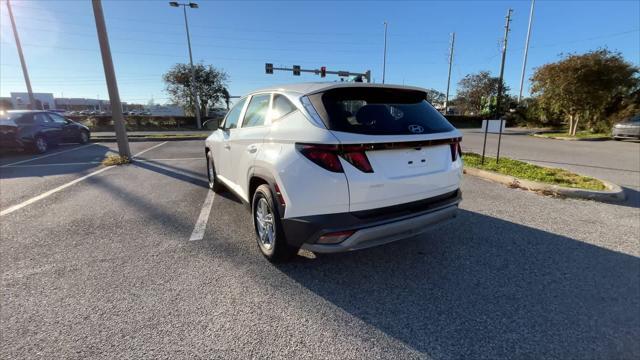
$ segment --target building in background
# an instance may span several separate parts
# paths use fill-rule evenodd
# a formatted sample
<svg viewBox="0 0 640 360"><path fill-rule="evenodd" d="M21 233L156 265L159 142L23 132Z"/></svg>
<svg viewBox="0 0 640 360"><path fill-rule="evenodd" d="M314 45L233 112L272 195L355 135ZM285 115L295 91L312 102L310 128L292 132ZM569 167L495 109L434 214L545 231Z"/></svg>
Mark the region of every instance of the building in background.
<svg viewBox="0 0 640 360"><path fill-rule="evenodd" d="M161 105L155 104L146 107L145 110L151 113L152 116L185 116L184 111L182 107L175 105Z"/></svg>
<svg viewBox="0 0 640 360"><path fill-rule="evenodd" d="M54 97L52 93L33 93L36 104L34 104L33 108L39 110L44 110L55 109L55 102ZM30 102L28 93L24 92L10 92L12 108L20 110L25 109L29 109Z"/></svg>

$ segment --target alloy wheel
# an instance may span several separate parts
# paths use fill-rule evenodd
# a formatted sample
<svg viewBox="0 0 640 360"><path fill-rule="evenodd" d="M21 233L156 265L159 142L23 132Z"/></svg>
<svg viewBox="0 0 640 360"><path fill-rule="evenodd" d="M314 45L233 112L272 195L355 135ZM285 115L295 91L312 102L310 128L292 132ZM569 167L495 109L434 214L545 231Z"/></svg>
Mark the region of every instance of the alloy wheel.
<svg viewBox="0 0 640 360"><path fill-rule="evenodd" d="M47 148L47 143L45 139L41 137L38 137L36 140L36 147L39 152L46 152Z"/></svg>
<svg viewBox="0 0 640 360"><path fill-rule="evenodd" d="M260 244L263 248L267 250L271 250L274 245L275 235L274 216L268 203L264 197L259 199L255 214L255 218L257 226L258 234Z"/></svg>

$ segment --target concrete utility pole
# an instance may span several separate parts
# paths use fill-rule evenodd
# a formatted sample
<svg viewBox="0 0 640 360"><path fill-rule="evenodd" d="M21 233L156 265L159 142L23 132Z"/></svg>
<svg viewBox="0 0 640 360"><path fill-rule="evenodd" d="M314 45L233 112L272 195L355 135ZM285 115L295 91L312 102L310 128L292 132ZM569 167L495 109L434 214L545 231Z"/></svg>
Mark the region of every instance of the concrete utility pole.
<svg viewBox="0 0 640 360"><path fill-rule="evenodd" d="M384 21L384 41L383 60L383 65L382 80L382 84L386 83L385 82L386 66L387 46L387 29L388 25L387 21Z"/></svg>
<svg viewBox="0 0 640 360"><path fill-rule="evenodd" d="M500 118L500 114L501 98L503 89L502 82L503 84L504 67L506 55L507 43L509 28L511 19L512 9L509 9L506 18L505 32L503 42L501 65L499 77L498 90L496 102L496 109L494 115L498 118L499 124L499 135L497 155L496 162L500 161L499 160L499 154L502 131L502 123ZM481 160L481 164L484 164L487 137L489 125L489 121L487 119L486 123L484 135L483 148Z"/></svg>
<svg viewBox="0 0 640 360"><path fill-rule="evenodd" d="M14 36L17 48L26 85L29 98L29 109L35 109L35 100L32 89L28 72L21 45L11 6L10 4L10 0L6 0L6 2Z"/></svg>
<svg viewBox="0 0 640 360"><path fill-rule="evenodd" d="M186 9L187 6L191 8L198 8L198 4L192 2L186 3L180 3L173 1L168 4L173 7L177 7L182 6L183 8L184 18L187 38L189 55L190 62L191 80L191 86L192 96L194 99L195 113L198 130L202 128L201 120L200 107L199 100L196 88L195 74L195 70L193 64L191 43L190 40L190 34Z"/></svg>
<svg viewBox="0 0 640 360"><path fill-rule="evenodd" d="M496 102L496 111L499 122L499 135L498 142L496 159L496 163L499 162L502 131L501 110L501 100L503 89L503 82L504 68L506 56L508 37L509 29L510 25L511 17L513 10L509 9L506 19L505 32L504 36L503 45L501 65L499 78L498 89L498 96Z"/></svg>
<svg viewBox="0 0 640 360"><path fill-rule="evenodd" d="M521 102L523 90L523 86L527 61L529 44L531 32L532 23L534 11L535 0L531 0L531 5L529 17L528 28L525 46L523 61L521 77L520 82L520 87L518 99L518 104Z"/></svg>
<svg viewBox="0 0 640 360"><path fill-rule="evenodd" d="M101 0L92 0L93 9L100 48L110 102L115 131L118 145L119 155L131 159L131 155L126 130L123 119L121 103L112 59L106 26L102 7Z"/></svg>
<svg viewBox="0 0 640 360"><path fill-rule="evenodd" d="M446 95L444 107L445 109L445 114L447 114L448 109L448 105L450 86L451 75L453 58L454 50L455 36L455 32L451 34L450 52L449 57L448 78L447 82Z"/></svg>

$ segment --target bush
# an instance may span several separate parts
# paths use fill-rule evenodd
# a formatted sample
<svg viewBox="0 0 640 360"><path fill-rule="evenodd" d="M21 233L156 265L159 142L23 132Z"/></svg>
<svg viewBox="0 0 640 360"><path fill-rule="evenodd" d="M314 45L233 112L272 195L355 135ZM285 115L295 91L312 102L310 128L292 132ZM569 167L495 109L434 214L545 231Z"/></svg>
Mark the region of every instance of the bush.
<svg viewBox="0 0 640 360"><path fill-rule="evenodd" d="M128 131L134 131L173 130L182 129L187 130L192 130L197 129L195 117L177 116L125 116L124 119L126 127ZM111 116L68 116L73 120L81 123L88 127L93 131L114 131L113 122ZM202 119L203 122L208 119Z"/></svg>

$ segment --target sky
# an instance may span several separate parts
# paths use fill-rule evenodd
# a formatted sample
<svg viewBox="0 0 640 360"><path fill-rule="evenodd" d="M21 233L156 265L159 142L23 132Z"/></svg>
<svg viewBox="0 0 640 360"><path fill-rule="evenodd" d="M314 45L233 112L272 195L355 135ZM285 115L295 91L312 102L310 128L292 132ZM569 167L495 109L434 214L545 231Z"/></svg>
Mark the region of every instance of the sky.
<svg viewBox="0 0 640 360"><path fill-rule="evenodd" d="M518 93L530 5L530 1L420 1L410 2L388 1L319 2L287 1L200 1L198 9L187 9L192 41L194 61L212 65L229 73L229 90L232 95L243 95L254 89L278 84L311 81L336 81L337 77L320 78L309 73L294 77L289 71L265 75L265 62L288 67L295 65L313 69L326 66L328 70L371 71L374 82L382 82L384 21L388 22L386 82L446 90L450 33L456 32L451 84L454 95L459 80L467 74L487 70L497 76L500 68L500 54L506 14L510 7L513 11L505 67L505 81L514 96ZM55 97L108 98L91 4L89 0L63 1L33 1L11 0L12 6L34 92L53 93ZM121 99L130 103L169 102L161 76L175 63L188 63L188 53L182 8L169 7L168 1L102 0ZM549 1L537 0L535 7L526 78L530 77L536 67L561 59L562 54L581 53L603 47L620 52L628 62L640 66L640 1ZM5 1L0 0L0 97L26 90ZM529 83L526 79L524 92L528 95Z"/></svg>

